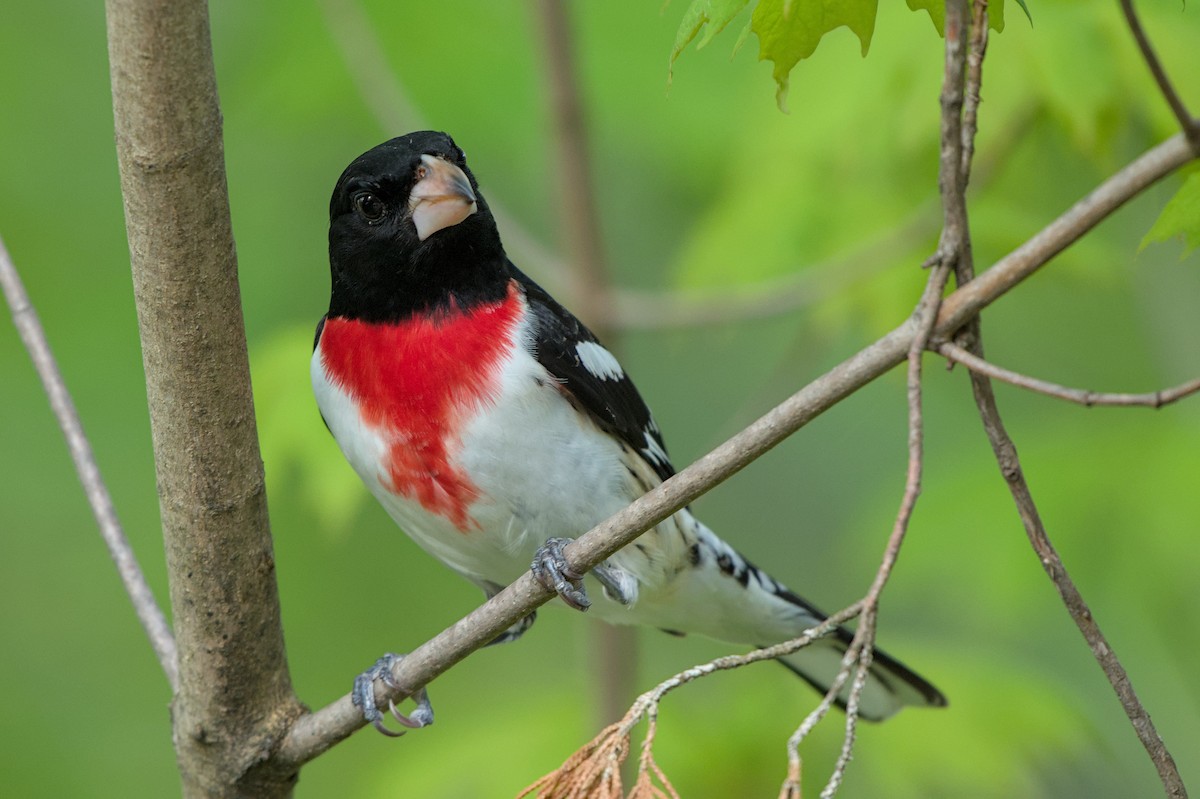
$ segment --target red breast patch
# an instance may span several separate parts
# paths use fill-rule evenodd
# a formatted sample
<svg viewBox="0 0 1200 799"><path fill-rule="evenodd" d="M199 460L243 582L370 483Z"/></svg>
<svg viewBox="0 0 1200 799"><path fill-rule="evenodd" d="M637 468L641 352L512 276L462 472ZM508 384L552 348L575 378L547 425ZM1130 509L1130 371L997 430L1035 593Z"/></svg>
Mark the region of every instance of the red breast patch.
<svg viewBox="0 0 1200 799"><path fill-rule="evenodd" d="M355 400L364 423L383 432L390 444L381 481L393 492L417 501L425 510L448 518L464 533L476 525L467 511L480 492L468 477L452 463L464 421L481 406L495 400L497 373L503 356L513 345L512 337L525 305L515 281L503 300L464 311L454 306L438 315L407 320L397 324L375 324L341 318L327 318L320 337L321 358L328 376Z"/></svg>

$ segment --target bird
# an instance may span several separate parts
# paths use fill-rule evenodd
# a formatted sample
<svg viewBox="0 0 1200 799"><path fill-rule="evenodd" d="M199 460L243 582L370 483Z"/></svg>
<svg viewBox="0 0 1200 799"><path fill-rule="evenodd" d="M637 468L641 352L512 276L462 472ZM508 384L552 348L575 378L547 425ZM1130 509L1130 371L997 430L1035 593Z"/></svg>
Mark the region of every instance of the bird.
<svg viewBox="0 0 1200 799"><path fill-rule="evenodd" d="M316 330L310 374L320 415L352 468L398 526L424 550L492 597L528 569L570 606L614 624L640 624L677 634L693 633L740 645L761 646L795 638L827 616L741 555L684 507L585 575L573 572L562 557L563 546L675 474L660 428L621 363L588 328L515 265L506 254L494 217L461 148L445 132L419 131L388 140L351 161L335 184L329 207L330 303ZM858 709L862 718L881 721L906 706L942 707L947 701L937 688L885 652L876 649ZM829 689L853 635L838 626L831 635L780 660L822 693ZM352 698L368 722L391 735L374 700L373 680L388 680L396 655L389 654L356 678ZM407 727L423 726L434 720L427 694L421 691L411 716L392 711ZM534 613L501 634L495 643L516 640L534 624Z"/></svg>

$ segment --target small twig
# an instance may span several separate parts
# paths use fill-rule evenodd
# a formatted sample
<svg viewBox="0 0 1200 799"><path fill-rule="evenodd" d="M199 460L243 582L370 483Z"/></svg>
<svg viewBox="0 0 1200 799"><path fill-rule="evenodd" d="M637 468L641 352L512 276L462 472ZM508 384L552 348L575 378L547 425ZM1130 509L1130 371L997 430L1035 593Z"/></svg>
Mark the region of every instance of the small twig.
<svg viewBox="0 0 1200 799"><path fill-rule="evenodd" d="M819 624L805 631L795 638L778 644L753 650L745 654L724 656L690 668L671 676L640 696L626 716L626 720L631 720L630 727L640 720L642 713L635 711L641 703L645 702L647 708L657 705L666 694L685 684L717 672L745 667L751 664L788 656L827 636L838 626L852 620L861 614L864 606L860 600L831 615Z"/></svg>
<svg viewBox="0 0 1200 799"><path fill-rule="evenodd" d="M1200 120L1191 115L1170 80L1144 30L1133 6L1132 0L1120 0L1121 7L1129 27L1146 63L1150 70L1161 92L1179 123L1194 151L1200 155Z"/></svg>
<svg viewBox="0 0 1200 799"><path fill-rule="evenodd" d="M664 796L675 796L674 789L653 758L652 750L660 701L670 692L693 681L719 672L789 655L828 635L839 625L851 620L862 611L860 602L846 607L794 639L739 655L726 656L695 666L673 675L637 697L621 720L609 726L552 772L544 776L518 794L518 799L533 794L543 799L567 799L571 797L617 797L623 794L618 767L629 751L631 732L644 718L648 724L632 796L656 796L653 783L656 778L665 788Z"/></svg>
<svg viewBox="0 0 1200 799"><path fill-rule="evenodd" d="M848 655L853 654L855 671L847 702L843 744L834 768L821 794L821 799L831 799L839 788L852 755L858 717L858 706L873 657L876 635L879 600L894 568L920 494L923 466L922 358L934 327L950 269L948 263L940 263L930 275L925 290L914 313L917 332L908 351L907 393L908 417L908 462L905 485L899 509L880 564L873 582L862 601L864 609Z"/></svg>
<svg viewBox="0 0 1200 799"><path fill-rule="evenodd" d="M861 638L857 655L854 677L846 702L843 742L838 758L827 782L820 794L820 799L832 799L842 784L846 770L852 757L856 740L857 723L859 719L859 704L869 675L874 653L873 643L876 637L877 623L877 605L864 613L855 636Z"/></svg>
<svg viewBox="0 0 1200 799"><path fill-rule="evenodd" d="M987 0L975 0L972 7L972 15L970 31L970 44L968 48L966 86L961 126L960 145L960 163L958 173L961 190L965 192L970 177L975 150L978 108L981 102L982 63L986 54L989 32Z"/></svg>
<svg viewBox="0 0 1200 799"><path fill-rule="evenodd" d="M827 715L851 674L859 657L858 641L853 639L844 654L838 671L818 705L810 711L788 740L786 746L788 765L787 775L781 787L779 795L780 799L798 799L801 795L801 782L803 761L799 754L799 748L804 741Z"/></svg>
<svg viewBox="0 0 1200 799"><path fill-rule="evenodd" d="M981 98L982 66L987 47L989 18L987 0L974 0L971 5L969 28L970 44L964 85L960 79L959 88L966 96L964 119L949 119L943 116L943 125L951 127L949 143L943 139L943 162L955 171L952 179L942 178L946 238L943 244L952 254L956 283L960 287L974 278L973 249L966 198L975 147L973 142L977 132L977 111ZM967 348L980 346L980 318L976 316L967 321L955 338ZM954 24L968 31L967 0L947 2L947 34L951 28L950 17L956 18ZM947 43L947 81L950 76L950 47Z"/></svg>
<svg viewBox="0 0 1200 799"><path fill-rule="evenodd" d="M832 798L840 785L853 751L859 703L873 657L878 605L879 599L895 565L919 493L922 467L923 427L921 408L921 358L934 329L943 292L949 273L948 264L938 264L929 277L926 287L913 315L917 332L908 351L909 459L905 488L898 514L874 580L860 603L862 610L860 622L853 638L843 657L841 667L821 701L805 718L787 741L788 772L779 794L780 799L799 797L802 766L798 747L826 715L850 676L854 675L847 698L845 730L841 752L822 794L822 799Z"/></svg>
<svg viewBox="0 0 1200 799"><path fill-rule="evenodd" d="M978 407L998 464L1012 494L1027 535L1045 570L1116 694L1139 739L1148 753L1158 772L1168 797L1172 799L1186 799L1187 793L1173 758L1157 732L1149 715L1139 700L1127 674L1102 632L1048 537L1022 471L1017 451L1001 420L988 376L971 371L972 381Z"/></svg>
<svg viewBox="0 0 1200 799"><path fill-rule="evenodd" d="M968 170L974 143L961 126L964 54L961 41L965 19L965 0L951 0L946 3L945 43L945 71L941 100L942 113L939 182L943 200L943 229L936 252L926 263L935 267L912 317L915 333L907 353L908 463L904 492L882 562L864 599L862 617L838 677L839 688L846 678L851 656L856 669L846 705L846 720L842 746L835 766L819 797L831 799L840 787L854 750L859 704L873 658L879 599L894 567L920 493L923 464L922 357L934 330L951 266L957 263L965 228L965 214L959 213L955 200L960 201L967 181L959 177ZM789 773L779 797L789 799L800 796L800 773L798 753L789 750ZM799 729L788 744L802 737ZM814 726L812 713L804 725ZM973 72L977 75L980 52ZM977 83L973 101L978 102Z"/></svg>
<svg viewBox="0 0 1200 799"><path fill-rule="evenodd" d="M66 440L72 459L104 541L117 568L121 580L173 691L178 688L178 669L176 645L170 628L150 589L116 514L115 508L73 402L39 319L2 239L0 239L0 284L12 314L14 324L40 378L56 418Z"/></svg>
<svg viewBox="0 0 1200 799"><path fill-rule="evenodd" d="M803 742L826 716L841 693L859 658L860 652L860 639L856 633L842 658L839 669L818 705L810 711L788 740L786 746L786 754L788 762L787 774L779 792L779 799L799 799L802 794L801 782L803 761L799 753L799 748ZM864 606L861 599L857 604L860 609ZM860 621L860 630L866 621Z"/></svg>
<svg viewBox="0 0 1200 799"><path fill-rule="evenodd" d="M961 364L970 370L1024 389L1089 407L1098 406L1141 407L1159 408L1185 398L1200 391L1200 378L1192 380L1178 386L1153 392L1136 394L1122 393L1105 393L1067 387L1024 375L998 366L973 354L952 342L942 341L932 343L932 349L952 361Z"/></svg>
<svg viewBox="0 0 1200 799"><path fill-rule="evenodd" d="M949 266L941 263L932 273L914 315L917 331L908 352L907 398L908 408L908 465L905 490L884 557L874 582L864 600L869 609L876 605L898 557L900 547L920 493L923 455L922 374L922 354L932 335L949 273Z"/></svg>
<svg viewBox="0 0 1200 799"><path fill-rule="evenodd" d="M925 262L926 267L941 264L953 265L959 256L956 245L965 238L962 226L965 222L959 209L966 182L962 166L964 156L962 114L964 102L964 71L966 47L964 39L968 34L965 0L947 0L944 28L945 50L943 83L939 99L941 111L939 176L938 183L943 209L943 225L936 252Z"/></svg>
<svg viewBox="0 0 1200 799"><path fill-rule="evenodd" d="M943 199L943 229L936 254L928 261L935 266L913 315L915 333L907 352L908 462L904 492L882 561L872 584L863 600L864 611L847 656L855 655L857 668L848 699L843 744L834 768L821 794L821 799L831 799L840 787L854 747L859 702L873 657L879 599L895 565L920 493L923 462L922 359L935 327L950 269L959 262L966 230L965 206L963 198L966 182L962 176L968 169L973 146L962 127L964 65L966 57L962 42L966 27L966 0L949 0L946 4L945 39L945 67L941 99L941 131L939 185ZM977 75L983 54L979 52L972 72ZM976 82L970 95L978 102L978 86Z"/></svg>

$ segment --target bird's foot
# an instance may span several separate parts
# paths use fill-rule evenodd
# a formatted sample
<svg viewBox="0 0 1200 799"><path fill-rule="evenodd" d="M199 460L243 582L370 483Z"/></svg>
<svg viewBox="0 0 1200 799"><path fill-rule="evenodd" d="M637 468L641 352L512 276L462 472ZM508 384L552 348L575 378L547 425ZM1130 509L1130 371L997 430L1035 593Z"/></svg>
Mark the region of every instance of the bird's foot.
<svg viewBox="0 0 1200 799"><path fill-rule="evenodd" d="M374 680L381 679L389 688L396 689L400 687L391 678L393 666L405 656L388 653L383 656L369 669L356 677L351 695L353 704L362 710L364 718L380 732L388 736L397 737L404 735L406 731L393 731L383 723L384 715L376 706L374 690ZM414 729L430 725L434 722L433 710L426 689L422 687L410 695L418 705L411 714L405 715L399 711L393 701L389 700L389 709L398 722L407 728Z"/></svg>
<svg viewBox="0 0 1200 799"><path fill-rule="evenodd" d="M584 612L591 605L583 585L583 575L572 569L565 559L563 548L573 539L565 538L549 538L536 552L531 565L531 572L546 589L554 591L571 607Z"/></svg>

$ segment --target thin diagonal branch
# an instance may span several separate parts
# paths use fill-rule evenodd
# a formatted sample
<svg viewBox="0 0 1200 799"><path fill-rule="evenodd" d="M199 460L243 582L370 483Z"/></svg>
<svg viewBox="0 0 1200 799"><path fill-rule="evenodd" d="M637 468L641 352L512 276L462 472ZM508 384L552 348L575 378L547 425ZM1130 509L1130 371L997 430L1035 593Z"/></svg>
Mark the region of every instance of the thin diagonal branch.
<svg viewBox="0 0 1200 799"><path fill-rule="evenodd" d="M1171 81L1148 38L1134 9L1132 0L1120 0L1120 4L1130 30L1161 92L1195 151L1200 154L1200 120L1192 116L1186 107Z"/></svg>
<svg viewBox="0 0 1200 799"><path fill-rule="evenodd" d="M908 371L906 390L908 407L908 464L904 494L885 553L884 559L864 600L867 610L875 608L896 561L920 492L923 460L922 357L933 332L949 272L948 266L943 264L933 270L915 314L916 333L907 353Z"/></svg>
<svg viewBox="0 0 1200 799"><path fill-rule="evenodd" d="M802 760L798 748L826 715L852 675L853 679L846 703L845 735L839 757L821 795L822 799L832 797L840 786L853 751L859 704L873 658L879 598L896 562L919 493L922 467L923 427L921 408L921 357L931 335L937 316L937 311L949 272L948 266L940 263L931 274L913 315L917 331L908 352L909 458L905 488L897 518L875 577L865 596L856 604L862 617L842 660L841 666L818 705L809 713L789 738L787 744L788 771L779 793L780 799L798 799L801 795Z"/></svg>
<svg viewBox="0 0 1200 799"><path fill-rule="evenodd" d="M912 318L800 390L738 434L566 547L567 559L574 570L588 570L648 529L734 474L825 411L903 361L917 333ZM946 336L1028 276L1142 190L1195 158L1181 133L1151 149L1108 180L1016 250L973 281L944 299L933 335ZM379 681L377 700L397 699L428 683L552 597L528 572L507 588L404 658L393 671L392 678L399 688L387 694ZM364 725L362 715L346 695L319 710L301 717L290 729L276 753L280 767L308 762Z"/></svg>
<svg viewBox="0 0 1200 799"><path fill-rule="evenodd" d="M1016 449L1000 418L990 380L985 375L972 371L972 382L984 427L1001 471L1012 494L1027 535L1045 570L1116 694L1139 739L1152 760L1168 797L1172 799L1186 799L1187 792L1172 756L1159 735L1148 713L1138 698L1127 673L1100 628L1049 539L1023 474Z"/></svg>
<svg viewBox="0 0 1200 799"><path fill-rule="evenodd" d="M84 491L103 538L138 617L173 691L178 688L178 667L176 645L169 624L155 599L117 516L116 510L73 402L39 319L2 239L0 239L0 284L10 309L15 326L40 378L66 442Z"/></svg>
<svg viewBox="0 0 1200 799"><path fill-rule="evenodd" d="M1181 132L1148 151L1105 181L1075 205L971 282L958 288L943 304L936 333L957 330L990 303L1025 279L1123 205L1153 183L1197 157Z"/></svg>
<svg viewBox="0 0 1200 799"><path fill-rule="evenodd" d="M846 704L845 734L839 756L821 795L822 799L830 799L839 788L853 752L858 716L858 707L873 658L876 634L879 599L895 565L919 494L923 459L923 420L921 406L922 384L921 378L923 350L931 337L949 270L948 264L940 263L933 270L912 317L916 331L907 354L908 367L907 394L909 413L908 438L909 456L905 487L897 516L876 575L865 596L860 601L861 619L836 675L819 704L806 717L787 741L788 771L779 793L780 799L799 799L801 792L802 759L799 754L800 745L826 715L848 680L853 676Z"/></svg>
<svg viewBox="0 0 1200 799"><path fill-rule="evenodd" d="M951 342L941 341L932 344L932 349L952 361L963 365L969 369L1024 389L1089 407L1098 406L1142 407L1159 408L1200 392L1200 378L1192 380L1178 386L1153 392L1136 394L1124 393L1107 393L1066 387L1018 373L998 366Z"/></svg>

